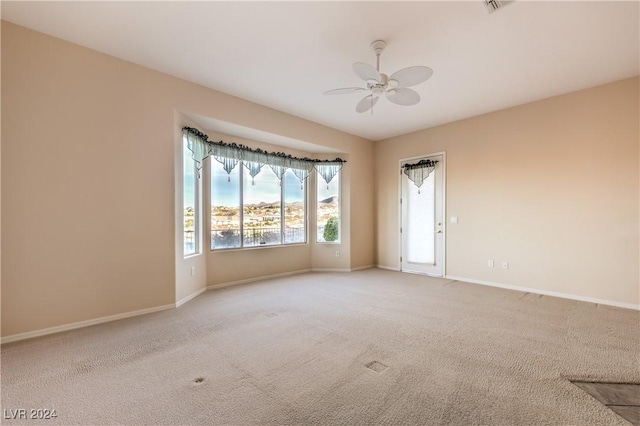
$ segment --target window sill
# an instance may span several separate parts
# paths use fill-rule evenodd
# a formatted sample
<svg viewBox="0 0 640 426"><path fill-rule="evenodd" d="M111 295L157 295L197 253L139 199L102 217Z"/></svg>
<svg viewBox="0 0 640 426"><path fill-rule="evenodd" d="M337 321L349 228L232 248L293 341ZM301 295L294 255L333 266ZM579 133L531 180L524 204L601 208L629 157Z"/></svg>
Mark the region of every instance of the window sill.
<svg viewBox="0 0 640 426"><path fill-rule="evenodd" d="M211 254L218 253L222 253L242 251L246 251L266 249L283 248L293 248L307 245L310 243L307 242L303 243L282 244L272 245L262 245L247 247L230 248L210 249L209 252Z"/></svg>

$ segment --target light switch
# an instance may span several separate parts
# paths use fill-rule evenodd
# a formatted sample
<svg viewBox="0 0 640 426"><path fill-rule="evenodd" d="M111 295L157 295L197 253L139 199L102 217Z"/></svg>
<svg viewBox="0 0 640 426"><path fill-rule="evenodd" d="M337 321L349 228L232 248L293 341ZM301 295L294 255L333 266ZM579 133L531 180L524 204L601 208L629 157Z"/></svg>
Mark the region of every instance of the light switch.
<svg viewBox="0 0 640 426"><path fill-rule="evenodd" d="M455 224L459 223L458 222L458 217L456 216L452 216L450 219L450 223Z"/></svg>

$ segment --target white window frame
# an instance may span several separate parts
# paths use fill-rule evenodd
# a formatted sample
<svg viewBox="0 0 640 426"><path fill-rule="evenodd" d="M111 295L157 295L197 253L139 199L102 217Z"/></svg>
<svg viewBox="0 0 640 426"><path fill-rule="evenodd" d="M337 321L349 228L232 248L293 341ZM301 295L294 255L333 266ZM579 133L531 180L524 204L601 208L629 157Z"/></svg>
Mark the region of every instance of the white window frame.
<svg viewBox="0 0 640 426"><path fill-rule="evenodd" d="M315 191L315 209L316 217L314 230L315 240L315 244L341 244L342 236L342 228L343 224L342 215L342 169L335 175L339 178L338 185L338 219L339 223L338 234L338 239L335 241L318 241L318 221L319 213L318 205L319 207L318 191L321 185L326 185L326 183L317 170L315 172L315 182L316 186Z"/></svg>
<svg viewBox="0 0 640 426"><path fill-rule="evenodd" d="M280 234L280 244L275 244L248 246L244 246L244 187L246 179L244 177L244 161L241 159L231 173L238 173L239 177L239 223L240 245L237 247L226 247L214 248L212 235L213 229L209 234L209 248L210 252L215 252L235 250L247 250L273 248L307 244L309 243L309 229L308 192L308 179L304 179L303 186L304 221L305 225L303 242L285 243L285 186L282 182L280 193L280 223L281 227ZM213 186L210 184L209 205L209 212L214 204ZM208 175L209 183L211 180L211 166L208 169L209 177ZM209 161L216 161L216 160L209 156Z"/></svg>
<svg viewBox="0 0 640 426"><path fill-rule="evenodd" d="M202 170L199 171L196 166L196 162L191 158L190 151L187 146L187 139L183 136L182 157L182 210L182 242L183 258L187 258L199 255L201 254L201 216L200 212L201 200L201 178L200 173ZM185 225L184 216L185 206L184 201L185 179L185 164L193 164L194 182L194 246L194 251L187 253L185 249ZM188 161L183 157L189 154Z"/></svg>

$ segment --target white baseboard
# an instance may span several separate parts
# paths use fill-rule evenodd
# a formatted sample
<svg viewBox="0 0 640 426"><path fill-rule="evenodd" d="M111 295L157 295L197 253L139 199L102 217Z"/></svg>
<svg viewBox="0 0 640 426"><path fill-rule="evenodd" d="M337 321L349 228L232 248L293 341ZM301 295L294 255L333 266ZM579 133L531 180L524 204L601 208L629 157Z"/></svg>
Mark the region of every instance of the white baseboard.
<svg viewBox="0 0 640 426"><path fill-rule="evenodd" d="M213 290L227 287L249 283L259 281L282 277L301 274L304 273L311 272L311 268L302 270L288 272L258 277L240 280L229 282L217 284L210 285L205 288L209 290Z"/></svg>
<svg viewBox="0 0 640 426"><path fill-rule="evenodd" d="M7 336L0 338L0 344L8 343L57 333L109 322L132 317L175 308L179 307L198 296L207 290L216 289L237 285L258 281L294 275L311 272L311 269L300 270L264 276L224 283L207 286L181 299L175 303L108 316L52 327ZM337 272L350 272L350 269L315 269L312 271ZM374 266L364 266L353 270L367 269Z"/></svg>
<svg viewBox="0 0 640 426"><path fill-rule="evenodd" d="M313 268L312 267L311 272L351 272L351 269L347 268Z"/></svg>
<svg viewBox="0 0 640 426"><path fill-rule="evenodd" d="M71 330L90 326L132 317L175 308L177 304L168 304L165 305L139 310L103 317L52 327L3 337L0 341L3 344L17 341Z"/></svg>
<svg viewBox="0 0 640 426"><path fill-rule="evenodd" d="M351 272L375 268L375 265L371 264L372 265L369 265L353 268L350 269Z"/></svg>
<svg viewBox="0 0 640 426"><path fill-rule="evenodd" d="M187 302L198 296L207 290L207 287L203 287L195 292L183 298L176 302L175 306L176 308L181 306Z"/></svg>
<svg viewBox="0 0 640 426"><path fill-rule="evenodd" d="M398 267L395 267L383 265L376 265L374 266L380 269L388 270L393 271L399 272L402 270Z"/></svg>
<svg viewBox="0 0 640 426"><path fill-rule="evenodd" d="M525 287L503 284L480 280L449 275L445 275L445 278L469 283L501 288L550 296L580 301L617 307L635 310L640 310L640 305L601 299L594 298L571 294L557 292Z"/></svg>

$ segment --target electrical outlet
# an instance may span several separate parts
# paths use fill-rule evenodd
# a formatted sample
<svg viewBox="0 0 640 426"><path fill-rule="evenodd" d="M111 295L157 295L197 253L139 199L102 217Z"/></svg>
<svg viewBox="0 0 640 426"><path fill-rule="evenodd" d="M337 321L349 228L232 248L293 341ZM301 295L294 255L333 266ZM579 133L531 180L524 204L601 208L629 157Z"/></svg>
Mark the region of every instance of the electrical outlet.
<svg viewBox="0 0 640 426"><path fill-rule="evenodd" d="M195 276L196 272L196 268L195 266L191 266L190 272L191 276Z"/></svg>
<svg viewBox="0 0 640 426"><path fill-rule="evenodd" d="M506 270L509 269L509 265L508 261L503 261L502 264L502 268Z"/></svg>
<svg viewBox="0 0 640 426"><path fill-rule="evenodd" d="M335 256L338 257L340 256L340 252L339 251L335 251Z"/></svg>
<svg viewBox="0 0 640 426"><path fill-rule="evenodd" d="M494 261L495 260L491 259L489 260L488 261L488 267L490 268L494 268Z"/></svg>

